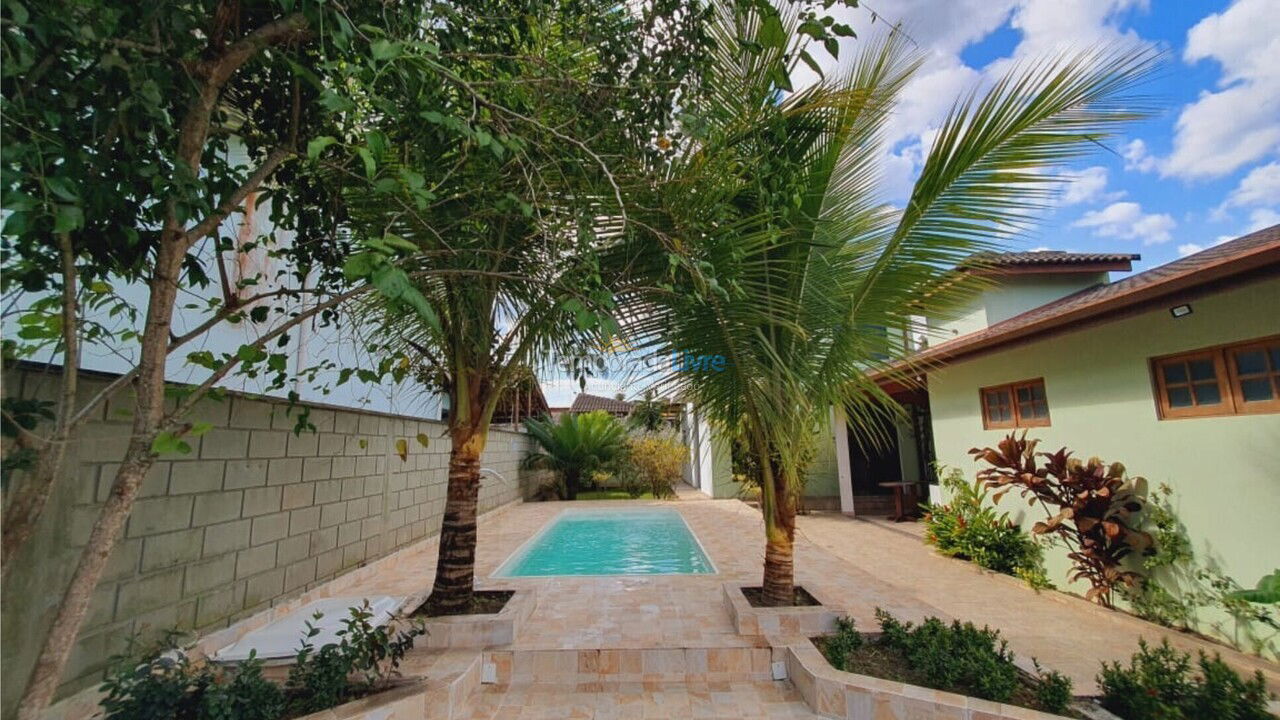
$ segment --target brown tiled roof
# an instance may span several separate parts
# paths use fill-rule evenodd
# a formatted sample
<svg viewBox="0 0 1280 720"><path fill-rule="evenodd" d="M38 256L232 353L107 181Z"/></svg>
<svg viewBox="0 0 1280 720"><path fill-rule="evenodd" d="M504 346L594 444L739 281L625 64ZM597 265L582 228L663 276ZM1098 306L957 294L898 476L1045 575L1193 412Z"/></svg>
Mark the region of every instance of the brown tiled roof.
<svg viewBox="0 0 1280 720"><path fill-rule="evenodd" d="M1125 253L1078 253L1050 250L995 253L983 253L974 256L963 266L967 269L975 269L999 272L1097 271L1116 270L1126 271L1131 269L1131 263L1140 259L1141 255Z"/></svg>
<svg viewBox="0 0 1280 720"><path fill-rule="evenodd" d="M1280 272L1280 225L1275 225L1112 283L1094 286L1043 305L978 331L945 342L923 351L912 358L913 362L932 363L947 361L1009 343L1027 339L1134 307L1178 292L1265 268Z"/></svg>
<svg viewBox="0 0 1280 720"><path fill-rule="evenodd" d="M580 393L575 398L569 410L572 413L584 413L599 410L603 410L612 414L629 414L632 409L632 404L628 402L584 393Z"/></svg>

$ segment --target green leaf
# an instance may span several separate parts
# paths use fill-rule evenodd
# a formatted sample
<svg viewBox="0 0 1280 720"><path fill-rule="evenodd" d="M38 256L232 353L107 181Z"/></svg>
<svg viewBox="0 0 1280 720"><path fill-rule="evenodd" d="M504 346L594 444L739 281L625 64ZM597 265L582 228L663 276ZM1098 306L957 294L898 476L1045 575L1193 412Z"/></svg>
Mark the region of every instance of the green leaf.
<svg viewBox="0 0 1280 720"><path fill-rule="evenodd" d="M430 443L429 438L425 433L418 433L416 437L417 442L424 448L428 448Z"/></svg>
<svg viewBox="0 0 1280 720"><path fill-rule="evenodd" d="M205 350L188 353L187 358L188 362L194 365L208 369L215 370L221 366L212 352Z"/></svg>
<svg viewBox="0 0 1280 720"><path fill-rule="evenodd" d="M191 451L191 446L174 433L166 431L159 434L153 441L151 448L152 453L159 455L178 453L183 454L189 454Z"/></svg>
<svg viewBox="0 0 1280 720"><path fill-rule="evenodd" d="M366 175L371 180L376 173L376 163L373 156L367 147L358 147L357 152L363 162Z"/></svg>
<svg viewBox="0 0 1280 720"><path fill-rule="evenodd" d="M307 154L309 159L314 160L328 147L338 142L337 139L330 136L319 136L309 141L307 145Z"/></svg>
<svg viewBox="0 0 1280 720"><path fill-rule="evenodd" d="M57 208L54 229L54 233L61 233L70 232L79 228L83 227L84 221L83 211L78 206L61 204Z"/></svg>
<svg viewBox="0 0 1280 720"><path fill-rule="evenodd" d="M383 39L375 40L371 45L371 51L374 59L383 61L393 59L401 54L403 47L401 43L397 42L393 42Z"/></svg>
<svg viewBox="0 0 1280 720"><path fill-rule="evenodd" d="M343 272L345 280L352 281L368 277L382 260L375 252L360 252L348 257L343 266Z"/></svg>
<svg viewBox="0 0 1280 720"><path fill-rule="evenodd" d="M771 12L765 17L758 32L757 41L766 47L771 47L781 49L785 47L787 36L777 10L770 8Z"/></svg>
<svg viewBox="0 0 1280 720"><path fill-rule="evenodd" d="M404 239L396 235L387 233L383 236L382 240L390 247L409 253L415 253L420 250L419 246L412 242Z"/></svg>
<svg viewBox="0 0 1280 720"><path fill-rule="evenodd" d="M267 358L267 354L265 350L255 345L246 344L240 346L237 351L236 355L242 362L250 364L262 361Z"/></svg>
<svg viewBox="0 0 1280 720"><path fill-rule="evenodd" d="M824 73L820 66L808 52L807 50L802 50L799 55L800 59L806 63L819 77L824 77Z"/></svg>
<svg viewBox="0 0 1280 720"><path fill-rule="evenodd" d="M197 422L192 424L192 428L186 433L193 437L198 437L203 435L210 431L213 427L213 424L209 422Z"/></svg>

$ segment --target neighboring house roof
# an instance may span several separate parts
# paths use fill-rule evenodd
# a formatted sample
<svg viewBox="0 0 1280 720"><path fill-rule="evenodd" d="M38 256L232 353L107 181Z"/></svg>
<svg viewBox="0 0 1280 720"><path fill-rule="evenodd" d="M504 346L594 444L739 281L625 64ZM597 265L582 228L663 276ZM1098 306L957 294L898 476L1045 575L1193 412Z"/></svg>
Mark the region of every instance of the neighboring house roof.
<svg viewBox="0 0 1280 720"><path fill-rule="evenodd" d="M925 350L912 357L912 363L935 363L954 360L968 355L1107 318L1123 312L1141 309L1177 293L1224 281L1242 281L1252 276L1280 272L1280 225L1275 225L1112 283L1097 285L1048 303L975 332L958 337Z"/></svg>
<svg viewBox="0 0 1280 720"><path fill-rule="evenodd" d="M1121 253L1078 253L1050 250L1037 251L993 253L983 253L973 256L965 265L970 269L1001 274L1124 271L1132 270L1132 262L1139 260L1141 256L1137 254Z"/></svg>
<svg viewBox="0 0 1280 720"><path fill-rule="evenodd" d="M569 409L570 413L584 413L599 410L603 410L612 414L629 414L632 409L632 404L628 402L584 393L579 393Z"/></svg>

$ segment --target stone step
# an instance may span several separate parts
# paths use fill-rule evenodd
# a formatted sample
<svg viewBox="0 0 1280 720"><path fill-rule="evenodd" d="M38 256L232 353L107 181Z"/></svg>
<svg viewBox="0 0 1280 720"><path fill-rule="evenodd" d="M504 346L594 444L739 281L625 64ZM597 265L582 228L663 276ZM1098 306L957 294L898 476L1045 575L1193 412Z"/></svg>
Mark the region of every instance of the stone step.
<svg viewBox="0 0 1280 720"><path fill-rule="evenodd" d="M773 680L774 660L783 661L783 657L774 658L774 651L768 647L723 647L719 648L622 648L616 649L486 650L483 654L482 682L491 684L627 682L752 682Z"/></svg>
<svg viewBox="0 0 1280 720"><path fill-rule="evenodd" d="M598 720L621 720L633 718L687 718L736 720L746 718L817 718L787 681L730 682L726 681L647 682L598 681L582 683L527 683L484 685L471 697L468 713L460 716L472 720L525 720L555 718L594 718Z"/></svg>

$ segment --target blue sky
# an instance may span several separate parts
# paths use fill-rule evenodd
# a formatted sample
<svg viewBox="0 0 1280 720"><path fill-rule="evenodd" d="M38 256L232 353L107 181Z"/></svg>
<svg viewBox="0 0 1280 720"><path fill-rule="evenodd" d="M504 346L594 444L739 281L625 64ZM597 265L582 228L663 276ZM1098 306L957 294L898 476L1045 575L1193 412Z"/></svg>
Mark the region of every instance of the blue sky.
<svg viewBox="0 0 1280 720"><path fill-rule="evenodd" d="M1120 43L1150 47L1164 52L1162 71L1142 89L1158 103L1159 112L1074 168L1075 176L1037 233L1022 243L1023 247L1141 253L1137 269L1149 268L1258 228L1280 223L1280 6L1273 0L867 0L860 8L842 11L861 36L898 21L926 54L925 66L904 92L885 164L893 201L904 199L939 121L958 95L1003 73L1015 60ZM851 55L857 40L849 40L842 55Z"/></svg>
<svg viewBox="0 0 1280 720"><path fill-rule="evenodd" d="M923 68L905 89L889 131L889 146L883 159L890 203L904 201L936 128L957 96L1002 74L1016 60L1079 51L1113 43L1146 46L1163 52L1164 67L1142 90L1156 100L1159 112L1072 169L1074 178L1035 234L1017 247L1142 254L1134 270L1148 269L1259 228L1280 223L1280 0L863 0L859 8L836 10L864 38L899 22L926 55ZM567 405L578 390L575 382L560 376L543 382L551 405ZM616 376L589 380L587 391L610 396L619 390L635 395L639 388ZM802 64L793 81L800 86L817 77ZM852 58L859 39L842 40L842 58ZM819 51L815 55L827 69L838 62Z"/></svg>

